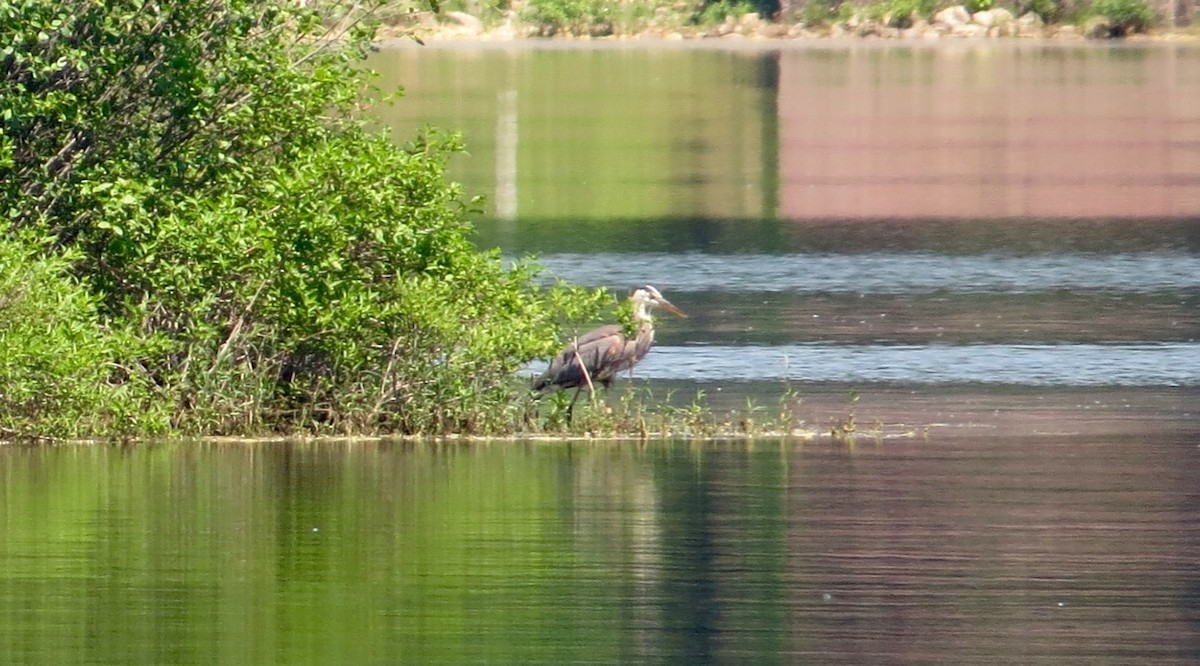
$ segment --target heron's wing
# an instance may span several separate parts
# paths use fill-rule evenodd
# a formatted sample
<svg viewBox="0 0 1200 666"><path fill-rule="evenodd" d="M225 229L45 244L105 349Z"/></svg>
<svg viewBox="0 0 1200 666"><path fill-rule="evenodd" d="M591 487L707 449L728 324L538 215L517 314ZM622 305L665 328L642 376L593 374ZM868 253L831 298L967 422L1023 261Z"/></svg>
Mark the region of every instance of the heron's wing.
<svg viewBox="0 0 1200 666"><path fill-rule="evenodd" d="M568 353L576 344L581 347L590 343L617 335L623 336L624 332L620 325L611 324L599 327L580 336L575 340L570 341L562 353Z"/></svg>
<svg viewBox="0 0 1200 666"><path fill-rule="evenodd" d="M584 372L586 367L588 377L594 382L612 374L625 343L625 338L622 327L615 325L609 325L594 330L574 340L553 359L548 369L534 383L534 390L542 390L552 386L563 388L572 388L587 383Z"/></svg>

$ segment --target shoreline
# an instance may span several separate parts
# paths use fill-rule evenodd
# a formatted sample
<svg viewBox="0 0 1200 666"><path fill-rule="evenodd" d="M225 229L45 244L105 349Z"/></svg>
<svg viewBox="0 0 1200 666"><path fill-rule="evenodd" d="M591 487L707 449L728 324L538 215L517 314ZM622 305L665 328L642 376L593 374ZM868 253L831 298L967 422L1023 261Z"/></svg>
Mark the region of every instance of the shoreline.
<svg viewBox="0 0 1200 666"><path fill-rule="evenodd" d="M398 33L376 39L375 48L382 50L414 49L547 50L591 49L596 50L631 50L638 49L740 51L820 50L904 48L947 51L973 49L982 47L1123 49L1132 48L1189 46L1200 45L1200 37L1171 38L1153 37L1104 41L1087 39L1031 38L946 38L939 40L862 38L856 37L786 38L750 38L738 40L696 38L681 40L670 40L652 37L576 38L556 38L527 37L504 39L422 36L419 43L411 37Z"/></svg>
<svg viewBox="0 0 1200 666"><path fill-rule="evenodd" d="M878 21L857 19L816 29L797 23L791 24L765 21L753 13L713 26L684 25L650 26L628 34L611 33L599 35L567 33L540 35L536 25L523 21L512 11L497 25L487 25L474 16L459 11L437 15L427 12L414 16L406 25L381 25L375 41L380 48L411 46L454 46L473 47L518 46L530 48L627 47L727 48L753 47L771 49L796 46L897 45L937 47L988 44L1074 45L1090 44L1109 47L1154 44L1200 44L1200 25L1157 29L1116 37L1088 36L1097 28L1088 25L1031 23L1026 15L1019 18L1008 15L994 22L975 23L968 14L966 23L947 23L942 20L920 21L907 28L889 27Z"/></svg>

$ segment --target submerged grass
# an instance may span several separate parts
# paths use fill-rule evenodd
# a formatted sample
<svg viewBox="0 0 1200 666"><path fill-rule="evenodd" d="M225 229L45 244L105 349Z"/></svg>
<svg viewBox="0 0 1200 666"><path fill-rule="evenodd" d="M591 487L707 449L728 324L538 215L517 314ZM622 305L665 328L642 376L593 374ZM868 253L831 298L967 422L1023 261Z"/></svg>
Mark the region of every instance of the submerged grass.
<svg viewBox="0 0 1200 666"><path fill-rule="evenodd" d="M790 438L808 441L825 440L850 446L860 439L879 441L889 438L913 438L917 431L899 426L889 428L879 419L872 420L868 428L860 428L856 407L859 397L856 391L849 392L846 410L812 422L802 419L797 413L802 401L801 393L788 385L773 403L763 403L747 397L745 406L735 409L716 409L711 406L704 391L699 389L689 401L681 402L671 390L662 395L649 388L628 385L610 394L600 392L593 396L582 393L571 410L574 391L562 391L528 403L524 429L513 435L570 439L725 439Z"/></svg>

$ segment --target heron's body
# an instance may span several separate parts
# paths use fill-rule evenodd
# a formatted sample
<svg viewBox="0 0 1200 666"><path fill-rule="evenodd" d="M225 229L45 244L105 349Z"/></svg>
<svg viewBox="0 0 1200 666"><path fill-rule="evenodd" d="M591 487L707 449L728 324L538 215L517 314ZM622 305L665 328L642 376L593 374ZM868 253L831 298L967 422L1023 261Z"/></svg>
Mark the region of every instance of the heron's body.
<svg viewBox="0 0 1200 666"><path fill-rule="evenodd" d="M637 326L636 334L631 337L621 325L606 325L591 331L573 341L552 360L549 367L533 384L534 390L543 392L555 389L585 388L592 389L597 383L607 389L619 373L632 368L646 356L654 342L654 328L649 309L660 305L678 316L687 317L668 301L652 285L635 290L631 297L634 307L633 319Z"/></svg>
<svg viewBox="0 0 1200 666"><path fill-rule="evenodd" d="M620 325L607 325L596 329L580 337L556 356L551 362L550 367L534 382L534 389L541 391L553 388L567 389L585 386L590 382L608 388L620 372L631 368L647 354L653 344L654 330L650 322L640 322L636 336L630 338Z"/></svg>

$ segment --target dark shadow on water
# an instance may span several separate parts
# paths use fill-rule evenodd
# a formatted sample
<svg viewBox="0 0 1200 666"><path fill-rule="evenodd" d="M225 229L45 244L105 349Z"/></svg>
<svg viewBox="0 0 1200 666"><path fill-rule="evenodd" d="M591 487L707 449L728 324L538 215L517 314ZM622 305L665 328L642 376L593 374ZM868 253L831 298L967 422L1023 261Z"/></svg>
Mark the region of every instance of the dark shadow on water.
<svg viewBox="0 0 1200 666"><path fill-rule="evenodd" d="M1193 219L1150 219L1134 221L1119 219L1075 219L1071 220L1023 219L1000 220L890 219L794 221L779 219L734 219L681 217L648 219L522 219L519 224L488 219L477 220L477 243L482 247L496 247L510 255L569 253L607 253L640 252L773 255L815 253L929 252L948 255L995 254L1013 256L1067 253L1099 254L1157 252L1200 253L1200 221Z"/></svg>

